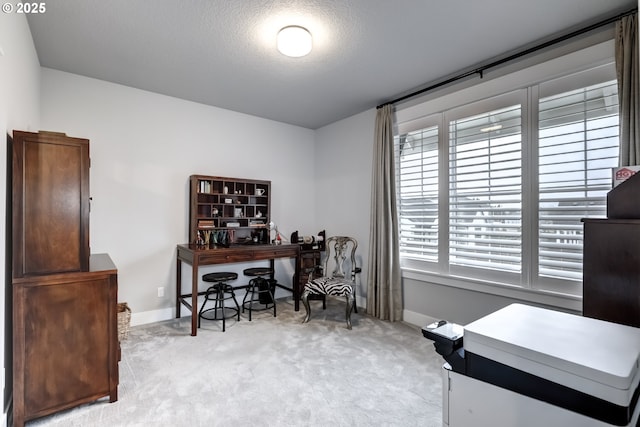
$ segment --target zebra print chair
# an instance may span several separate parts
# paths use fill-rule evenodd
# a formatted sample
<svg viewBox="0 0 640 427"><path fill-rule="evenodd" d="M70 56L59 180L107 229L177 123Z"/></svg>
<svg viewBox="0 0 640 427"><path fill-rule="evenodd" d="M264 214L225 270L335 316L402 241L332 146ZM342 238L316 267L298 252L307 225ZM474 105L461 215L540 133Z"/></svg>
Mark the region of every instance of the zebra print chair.
<svg viewBox="0 0 640 427"><path fill-rule="evenodd" d="M352 309L357 313L355 299L355 284L356 276L361 270L356 264L355 254L358 242L353 238L345 236L333 236L326 240L326 252L323 264L304 271L310 274L301 297L306 313L303 323L309 322L311 316L309 301L310 294L316 295L346 297L346 320L348 329L352 329L351 316Z"/></svg>

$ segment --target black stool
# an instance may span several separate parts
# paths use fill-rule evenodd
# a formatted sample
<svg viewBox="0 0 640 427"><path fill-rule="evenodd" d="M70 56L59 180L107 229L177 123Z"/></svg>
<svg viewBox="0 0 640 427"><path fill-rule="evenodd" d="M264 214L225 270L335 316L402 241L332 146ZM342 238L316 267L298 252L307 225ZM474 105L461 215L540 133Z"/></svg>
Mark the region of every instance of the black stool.
<svg viewBox="0 0 640 427"><path fill-rule="evenodd" d="M206 290L205 299L199 312L198 321L198 329L200 326L202 317L206 320L222 320L222 331L225 332L225 319L237 316L238 322L240 319L240 308L235 296L234 288L226 283L226 281L238 279L237 273L231 272L216 272L205 274L201 280L214 283ZM225 307L225 300L233 299L235 303L235 307ZM214 308L204 310L209 300L214 300ZM213 317L208 317L203 314L213 311ZM221 313L221 317L218 317L218 309ZM233 314L227 315L226 310Z"/></svg>
<svg viewBox="0 0 640 427"><path fill-rule="evenodd" d="M249 312L249 321L251 321L252 311L259 311L273 308L273 314L276 318L276 305L274 296L275 290L275 281L271 279L265 279L264 276L271 276L274 270L270 268L248 268L243 271L245 276L254 277L249 281L249 285L243 299L242 310L244 312L246 308ZM257 308L253 307L254 303L261 304L265 307Z"/></svg>

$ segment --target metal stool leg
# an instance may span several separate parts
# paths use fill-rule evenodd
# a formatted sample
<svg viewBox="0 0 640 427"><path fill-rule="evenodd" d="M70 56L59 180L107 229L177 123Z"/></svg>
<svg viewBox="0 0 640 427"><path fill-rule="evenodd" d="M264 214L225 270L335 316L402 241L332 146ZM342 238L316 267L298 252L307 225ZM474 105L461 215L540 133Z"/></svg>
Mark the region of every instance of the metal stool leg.
<svg viewBox="0 0 640 427"><path fill-rule="evenodd" d="M249 280L249 285L246 290L242 303L242 310L243 314L245 312L245 308L248 296L251 294L251 299L253 299L253 293L254 279ZM249 302L250 306L248 310L249 310L249 321L251 321L251 302Z"/></svg>
<svg viewBox="0 0 640 427"><path fill-rule="evenodd" d="M236 298L234 289L233 288L229 288L229 291L236 306L237 316L237 320L240 321L240 307Z"/></svg>
<svg viewBox="0 0 640 427"><path fill-rule="evenodd" d="M271 299L273 305L274 317L276 317L276 303L274 294L271 291L271 285L267 280L267 291Z"/></svg>
<svg viewBox="0 0 640 427"><path fill-rule="evenodd" d="M199 311L198 320L198 328L200 328L201 324L201 322L202 314L207 303L210 299L209 297L214 286L210 286L207 290L205 295L205 299Z"/></svg>
<svg viewBox="0 0 640 427"><path fill-rule="evenodd" d="M218 311L217 313L218 300L220 303L220 307L222 315L222 331L225 332L226 328L226 318L225 314L224 295L224 288L226 284L222 282L218 284L218 291L217 296L215 316L217 318Z"/></svg>

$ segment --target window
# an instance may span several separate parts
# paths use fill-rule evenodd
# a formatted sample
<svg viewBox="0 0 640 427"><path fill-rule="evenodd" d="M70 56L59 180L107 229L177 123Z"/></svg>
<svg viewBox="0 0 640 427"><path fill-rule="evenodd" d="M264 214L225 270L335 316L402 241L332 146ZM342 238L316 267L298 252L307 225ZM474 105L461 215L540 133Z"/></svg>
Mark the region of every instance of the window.
<svg viewBox="0 0 640 427"><path fill-rule="evenodd" d="M538 156L539 168L538 203L538 244L539 276L549 278L582 281L582 224L575 219L587 217L606 217L606 194L611 188L611 168L618 165L618 126L617 83L612 81L541 98L539 102Z"/></svg>
<svg viewBox="0 0 640 427"><path fill-rule="evenodd" d="M582 267L582 217L606 217L606 194L611 188L611 169L618 164L618 117L617 84L612 63L561 78L546 81L494 97L436 113L413 124L414 130L403 132L396 137L400 228L400 251L404 264L451 278L460 277L531 289L577 295L581 293Z"/></svg>
<svg viewBox="0 0 640 427"><path fill-rule="evenodd" d="M438 206L439 202L438 181L438 126L433 126L400 136L399 147L401 162L401 181L399 202L401 227L400 239L404 254L423 260L435 262L438 258Z"/></svg>
<svg viewBox="0 0 640 427"><path fill-rule="evenodd" d="M452 271L462 272L461 268L472 268L484 276L484 270L499 272L520 272L522 263L522 131L521 126L522 106L517 104L471 116L449 120L449 263Z"/></svg>

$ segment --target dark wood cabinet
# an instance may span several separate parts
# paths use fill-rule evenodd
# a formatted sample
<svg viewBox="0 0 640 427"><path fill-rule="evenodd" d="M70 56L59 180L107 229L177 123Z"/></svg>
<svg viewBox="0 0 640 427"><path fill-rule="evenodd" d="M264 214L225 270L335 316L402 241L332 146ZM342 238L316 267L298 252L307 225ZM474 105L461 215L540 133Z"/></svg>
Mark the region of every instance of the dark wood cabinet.
<svg viewBox="0 0 640 427"><path fill-rule="evenodd" d="M242 243L255 240L260 243L269 243L270 202L271 188L270 181L221 177L201 175L191 175L190 180L190 204L189 237L191 244L227 243Z"/></svg>
<svg viewBox="0 0 640 427"><path fill-rule="evenodd" d="M119 345L117 331L117 270L107 254L91 255L90 268L88 272L63 273L14 279L13 284L13 361L13 414L14 426L23 426L26 421L108 396L111 403L117 400Z"/></svg>
<svg viewBox="0 0 640 427"><path fill-rule="evenodd" d="M326 231L322 230L314 236L301 236L297 230L291 233L290 242L300 246L300 253L298 258L298 262L292 283L295 289L293 292L294 298L294 305L295 311L299 311L299 298L302 294L312 269L321 265L321 258L325 248ZM312 294L309 299L314 299L326 301L325 296Z"/></svg>
<svg viewBox="0 0 640 427"><path fill-rule="evenodd" d="M36 133L13 131L13 188L12 198L13 212L12 220L13 240L13 277L64 272L87 271L90 251L89 244L89 140L71 137L59 133L43 132Z"/></svg>
<svg viewBox="0 0 640 427"><path fill-rule="evenodd" d="M11 241L12 347L13 425L22 427L26 421L108 396L111 402L117 400L119 346L117 328L117 271L108 254L90 255L89 238L89 140L72 138L60 133L14 131L10 141L12 154L11 175L11 230L7 237Z"/></svg>
<svg viewBox="0 0 640 427"><path fill-rule="evenodd" d="M589 317L615 322L640 328L640 220L610 219L584 219L583 295L583 315Z"/></svg>
<svg viewBox="0 0 640 427"><path fill-rule="evenodd" d="M607 196L607 219L584 219L583 296L583 315L586 316L636 327L640 327L640 203L640 174L636 174L609 192Z"/></svg>

